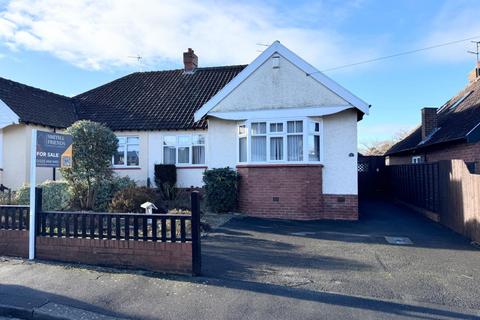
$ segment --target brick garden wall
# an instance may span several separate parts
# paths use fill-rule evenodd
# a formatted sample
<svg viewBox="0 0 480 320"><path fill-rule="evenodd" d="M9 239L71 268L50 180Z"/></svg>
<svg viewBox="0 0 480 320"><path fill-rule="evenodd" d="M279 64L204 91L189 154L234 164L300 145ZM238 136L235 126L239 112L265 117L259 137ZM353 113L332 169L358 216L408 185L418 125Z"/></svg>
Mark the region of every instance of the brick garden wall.
<svg viewBox="0 0 480 320"><path fill-rule="evenodd" d="M304 220L327 219L343 219L354 220L358 219L358 204L356 195L323 195L322 190L322 165L285 165L250 165L236 166L241 177L239 188L239 210L247 215L259 217Z"/></svg>
<svg viewBox="0 0 480 320"><path fill-rule="evenodd" d="M192 243L174 243L139 241L111 240L99 239L64 238L48 237L36 237L36 257L40 259L116 267L142 269L157 272L168 272L186 274L192 274Z"/></svg>
<svg viewBox="0 0 480 320"><path fill-rule="evenodd" d="M28 231L24 230L5 230L1 229L0 232L0 255L27 258L28 256Z"/></svg>

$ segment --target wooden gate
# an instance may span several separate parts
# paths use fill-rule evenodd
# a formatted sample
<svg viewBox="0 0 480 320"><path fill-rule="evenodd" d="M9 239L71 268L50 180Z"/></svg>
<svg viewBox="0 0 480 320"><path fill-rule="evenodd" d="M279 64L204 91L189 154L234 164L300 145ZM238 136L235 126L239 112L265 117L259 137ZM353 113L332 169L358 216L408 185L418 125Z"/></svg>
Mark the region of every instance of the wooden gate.
<svg viewBox="0 0 480 320"><path fill-rule="evenodd" d="M385 167L385 157L381 156L368 156L358 155L358 191L360 199L364 198L381 197L385 195L387 184L386 186Z"/></svg>

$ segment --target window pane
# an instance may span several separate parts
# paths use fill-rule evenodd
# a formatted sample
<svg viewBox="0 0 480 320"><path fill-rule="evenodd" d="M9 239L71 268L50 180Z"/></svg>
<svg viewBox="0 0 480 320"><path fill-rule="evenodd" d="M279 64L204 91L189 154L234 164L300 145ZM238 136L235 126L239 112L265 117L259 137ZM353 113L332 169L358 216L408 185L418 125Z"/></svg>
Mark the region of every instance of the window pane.
<svg viewBox="0 0 480 320"><path fill-rule="evenodd" d="M251 160L254 161L266 161L266 137L262 136L258 137L253 136L255 137L252 137L251 156Z"/></svg>
<svg viewBox="0 0 480 320"><path fill-rule="evenodd" d="M190 136L178 136L178 145L191 145L192 137Z"/></svg>
<svg viewBox="0 0 480 320"><path fill-rule="evenodd" d="M266 123L264 122L260 122L258 123L252 123L251 126L252 134L266 134Z"/></svg>
<svg viewBox="0 0 480 320"><path fill-rule="evenodd" d="M119 145L117 151L114 155L113 164L116 165L125 165L124 152L125 148L124 145Z"/></svg>
<svg viewBox="0 0 480 320"><path fill-rule="evenodd" d="M184 164L189 163L189 147L179 147L178 150L178 163L180 163Z"/></svg>
<svg viewBox="0 0 480 320"><path fill-rule="evenodd" d="M164 145L170 145L175 146L176 144L176 136L165 136L164 139Z"/></svg>
<svg viewBox="0 0 480 320"><path fill-rule="evenodd" d="M118 142L119 146L121 144L125 144L125 137L117 137Z"/></svg>
<svg viewBox="0 0 480 320"><path fill-rule="evenodd" d="M319 123L317 122L309 122L309 132L312 133L319 132Z"/></svg>
<svg viewBox="0 0 480 320"><path fill-rule="evenodd" d="M137 137L128 137L127 139L127 143L130 144L139 144L139 138Z"/></svg>
<svg viewBox="0 0 480 320"><path fill-rule="evenodd" d="M176 164L176 148L174 147L164 147L164 159L163 163L166 164Z"/></svg>
<svg viewBox="0 0 480 320"><path fill-rule="evenodd" d="M270 132L274 133L275 132L283 132L283 123L271 123L270 126Z"/></svg>
<svg viewBox="0 0 480 320"><path fill-rule="evenodd" d="M243 138L239 138L239 162L246 162L247 160L247 138L245 137L241 137Z"/></svg>
<svg viewBox="0 0 480 320"><path fill-rule="evenodd" d="M196 145L201 145L205 144L205 136L203 135L193 135L193 144Z"/></svg>
<svg viewBox="0 0 480 320"><path fill-rule="evenodd" d="M303 132L303 121L288 121L287 124L287 132L290 133L299 133Z"/></svg>
<svg viewBox="0 0 480 320"><path fill-rule="evenodd" d="M205 147L203 146L193 146L192 149L192 164L205 164Z"/></svg>
<svg viewBox="0 0 480 320"><path fill-rule="evenodd" d="M270 160L283 160L283 137L273 137L271 138L270 139Z"/></svg>
<svg viewBox="0 0 480 320"><path fill-rule="evenodd" d="M308 147L309 161L320 161L320 136L316 135L310 135L308 138Z"/></svg>
<svg viewBox="0 0 480 320"><path fill-rule="evenodd" d="M287 139L288 161L303 161L303 136L301 135L290 135L292 136L287 136Z"/></svg>
<svg viewBox="0 0 480 320"><path fill-rule="evenodd" d="M128 145L127 148L127 166L138 166L139 164L139 146L137 145Z"/></svg>

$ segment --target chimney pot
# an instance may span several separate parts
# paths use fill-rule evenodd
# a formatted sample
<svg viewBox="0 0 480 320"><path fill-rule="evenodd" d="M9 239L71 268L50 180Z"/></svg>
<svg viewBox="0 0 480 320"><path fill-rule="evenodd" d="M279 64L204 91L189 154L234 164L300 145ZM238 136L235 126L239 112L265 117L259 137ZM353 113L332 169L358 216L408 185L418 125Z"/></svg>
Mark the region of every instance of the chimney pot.
<svg viewBox="0 0 480 320"><path fill-rule="evenodd" d="M198 66L198 58L197 56L192 49L193 48L188 48L188 51L183 53L184 71L188 73L192 73Z"/></svg>
<svg viewBox="0 0 480 320"><path fill-rule="evenodd" d="M437 118L437 108L429 107L424 107L426 108L422 108L421 112L422 118L421 128L422 132L422 140L423 140L427 137L438 127Z"/></svg>

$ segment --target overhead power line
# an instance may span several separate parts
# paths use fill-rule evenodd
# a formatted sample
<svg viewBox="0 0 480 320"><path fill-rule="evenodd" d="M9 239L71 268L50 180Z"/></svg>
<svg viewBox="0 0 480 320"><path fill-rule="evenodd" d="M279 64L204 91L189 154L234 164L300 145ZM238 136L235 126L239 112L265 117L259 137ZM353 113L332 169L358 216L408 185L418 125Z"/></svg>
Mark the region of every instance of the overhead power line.
<svg viewBox="0 0 480 320"><path fill-rule="evenodd" d="M380 61L401 56L406 55L412 54L437 48L451 45L480 38L480 36L475 36L467 38L464 39L456 40L444 43L434 45L422 48L401 52L394 54L389 55L375 58L361 61L353 63L334 67L325 69L318 72L325 72L346 68L359 65ZM306 75L308 76L317 72L314 72Z"/></svg>

